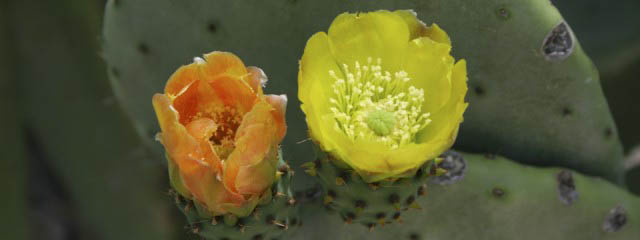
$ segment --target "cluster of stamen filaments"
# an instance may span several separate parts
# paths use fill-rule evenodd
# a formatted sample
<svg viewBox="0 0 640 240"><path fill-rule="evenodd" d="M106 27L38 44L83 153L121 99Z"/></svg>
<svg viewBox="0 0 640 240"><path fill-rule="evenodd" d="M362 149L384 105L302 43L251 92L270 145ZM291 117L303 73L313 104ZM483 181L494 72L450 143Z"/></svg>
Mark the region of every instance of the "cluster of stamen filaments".
<svg viewBox="0 0 640 240"><path fill-rule="evenodd" d="M414 141L416 134L430 123L430 113L422 113L422 107L424 100L424 90L409 84L410 79L406 71L393 72L383 71L381 66L382 60L378 58L374 63L373 58L368 58L367 63L363 65L356 60L352 70L344 63L341 68L342 74L339 74L332 70L329 71L330 76L335 79L332 88L334 95L330 100L331 110L335 118L335 128L343 132L353 140L364 138L372 139L385 144L393 149Z"/></svg>
<svg viewBox="0 0 640 240"><path fill-rule="evenodd" d="M215 152L222 161L226 160L235 147L234 140L237 129L241 123L243 114L239 113L235 108L228 106L215 106L207 109L203 112L198 112L195 117L196 118L206 117L212 119L217 125L215 132L214 131L209 139Z"/></svg>

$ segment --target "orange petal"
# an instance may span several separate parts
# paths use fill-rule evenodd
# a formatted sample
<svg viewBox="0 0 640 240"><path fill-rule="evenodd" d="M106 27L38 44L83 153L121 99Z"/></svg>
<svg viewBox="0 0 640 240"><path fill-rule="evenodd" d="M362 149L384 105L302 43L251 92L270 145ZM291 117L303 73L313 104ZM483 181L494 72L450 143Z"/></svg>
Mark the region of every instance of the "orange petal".
<svg viewBox="0 0 640 240"><path fill-rule="evenodd" d="M272 112L273 117L278 128L278 138L280 142L286 133L287 126L286 125L285 119L287 100L288 102L287 96L283 94L284 95L266 95L266 101L271 104L274 109Z"/></svg>
<svg viewBox="0 0 640 240"><path fill-rule="evenodd" d="M200 78L200 72L199 68L197 64L190 64L188 65L182 66L175 72L171 75L165 87L165 93L171 96L178 96L187 87L194 82L198 81Z"/></svg>
<svg viewBox="0 0 640 240"><path fill-rule="evenodd" d="M173 100L172 105L180 115L180 122L184 124L190 121L198 112L198 107L199 97L197 93L197 88L200 78L198 74L199 70L193 65L183 66L174 73L169 80L165 88L166 94Z"/></svg>
<svg viewBox="0 0 640 240"><path fill-rule="evenodd" d="M214 111L219 111L225 106L230 106L243 114L250 110L256 98L256 93L248 83L254 74L259 78L259 69L251 69L255 73L250 75L241 60L236 56L230 53L224 52L215 52L205 55L206 61L197 59L194 63L179 68L170 78L164 90L170 98L174 99L173 105L180 114L180 122L185 125L192 120L193 117L200 112L204 113ZM210 84L202 84L202 80Z"/></svg>
<svg viewBox="0 0 640 240"><path fill-rule="evenodd" d="M213 78L217 77L221 75L226 75L240 77L244 76L248 74L247 70L243 62L235 55L231 53L227 52L221 52L215 51L205 55L206 64L202 67L203 74L209 77Z"/></svg>
<svg viewBox="0 0 640 240"><path fill-rule="evenodd" d="M159 121L162 132L162 143L172 160L177 164L180 171L183 175L185 181L185 185L194 195L197 199L202 199L202 191L193 191L199 188L194 180L192 176L197 175L201 176L206 173L211 174L210 170L202 160L203 156L198 143L187 131L185 127L178 122L178 113L174 110L168 97L162 94L155 94L153 97L153 105Z"/></svg>
<svg viewBox="0 0 640 240"><path fill-rule="evenodd" d="M203 194L203 198L199 200L204 203L208 208L208 209L214 213L214 215L220 215L228 212L223 207L225 203L229 203L237 206L241 205L245 202L244 198L240 195L235 193L230 192L224 187L223 183L217 180L214 175L203 175L199 184L200 190Z"/></svg>
<svg viewBox="0 0 640 240"><path fill-rule="evenodd" d="M266 75L263 70L259 68L254 66L249 66L251 67L247 67L247 69L248 73L249 73L247 82L255 92L262 96L263 92L262 88L265 86L268 79Z"/></svg>
<svg viewBox="0 0 640 240"><path fill-rule="evenodd" d="M218 156L215 152L211 144L210 139L213 134L217 129L217 125L212 119L208 118L200 118L189 123L186 128L190 135L194 137L197 142L198 140L200 147L201 152L202 150L204 161L210 166L213 175L221 171L222 167L221 162Z"/></svg>
<svg viewBox="0 0 640 240"><path fill-rule="evenodd" d="M203 81L198 86L198 99L197 106L198 112L203 113L200 117L210 117L215 115L224 109L226 105L224 102L216 92L216 90L209 84Z"/></svg>
<svg viewBox="0 0 640 240"><path fill-rule="evenodd" d="M277 161L272 161L277 159L277 145L273 145L270 149L264 160L259 162L256 164L239 167L237 176L235 182L235 186L238 193L256 195L263 193L275 180L275 175L277 168Z"/></svg>
<svg viewBox="0 0 640 240"><path fill-rule="evenodd" d="M270 159L266 158L273 147L279 143L277 136L277 129L271 112L274 108L269 104L260 100L250 112L246 114L236 133L235 140L236 147L225 162L224 169L224 179L225 187L230 191L242 194L251 194L259 190L263 191L267 187L272 184L273 179L253 179L255 178L244 179L238 177L240 169L244 169L242 177L255 173L259 175L264 175L257 172L268 171L263 169L271 165L261 165L265 167L247 169L247 167L259 165L263 161L273 161L274 166L278 159ZM238 181L243 188L237 189ZM255 186L250 188L249 184ZM249 192L240 192L243 191L249 190Z"/></svg>
<svg viewBox="0 0 640 240"><path fill-rule="evenodd" d="M180 172L185 187L193 194L194 198L212 208L221 204L213 205L213 203L226 202L241 204L244 200L240 195L229 192L222 187L216 187L216 181L218 186L223 186L216 178L215 170L212 168L211 163L215 163L216 156L206 151L207 147L203 152L202 144L197 140L206 140L206 137L211 128L206 120L201 120L193 121L187 128L180 124L178 120L178 114L172 106L170 98L162 94L155 94L153 97L153 105L157 115L162 131L162 142L172 161L176 163Z"/></svg>
<svg viewBox="0 0 640 240"><path fill-rule="evenodd" d="M203 77L208 84L212 87L217 98L221 100L224 105L233 107L242 113L248 112L255 102L256 94L249 81L251 77L247 77L249 73L243 62L234 54L226 52L213 52L205 55L206 64L202 68Z"/></svg>
<svg viewBox="0 0 640 240"><path fill-rule="evenodd" d="M166 95L160 94L155 94L153 97L153 104L162 132L162 143L172 159L174 159L181 169L190 169L194 166L199 165L188 161L184 162L184 156L195 156L199 155L199 145L193 137L189 134L184 126L179 123L178 118L178 112L171 105L171 100Z"/></svg>
<svg viewBox="0 0 640 240"><path fill-rule="evenodd" d="M214 92L217 99L218 99L226 106L231 106L242 114L247 113L255 103L257 96L248 84L239 78L227 75L223 75L213 79L207 80Z"/></svg>

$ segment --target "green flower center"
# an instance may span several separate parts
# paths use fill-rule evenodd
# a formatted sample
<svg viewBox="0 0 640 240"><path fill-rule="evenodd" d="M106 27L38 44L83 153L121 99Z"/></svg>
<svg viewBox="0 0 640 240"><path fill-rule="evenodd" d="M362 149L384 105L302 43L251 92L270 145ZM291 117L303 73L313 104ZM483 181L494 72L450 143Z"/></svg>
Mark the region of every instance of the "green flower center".
<svg viewBox="0 0 640 240"><path fill-rule="evenodd" d="M353 71L350 70L348 65L344 64L341 70L342 75L338 76L335 71L329 71L330 76L336 80L332 86L334 97L330 98L331 110L335 119L335 128L343 132L353 140L365 138L384 143L394 149L402 145L415 141L415 135L430 123L430 112L422 113L422 107L424 100L424 90L408 84L410 79L405 71L391 72L382 70L380 58L374 63L370 57L365 65L361 65L357 60L353 66Z"/></svg>
<svg viewBox="0 0 640 240"><path fill-rule="evenodd" d="M394 127L395 127L396 121L395 117L393 113L382 110L375 110L368 113L366 120L367 126L375 133L379 136L385 136L389 135Z"/></svg>

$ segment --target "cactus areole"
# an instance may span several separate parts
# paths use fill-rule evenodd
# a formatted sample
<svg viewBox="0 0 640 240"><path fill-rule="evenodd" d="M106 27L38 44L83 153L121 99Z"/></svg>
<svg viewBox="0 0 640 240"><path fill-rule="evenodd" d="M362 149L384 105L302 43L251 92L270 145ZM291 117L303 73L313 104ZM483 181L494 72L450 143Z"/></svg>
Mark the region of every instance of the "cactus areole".
<svg viewBox="0 0 640 240"><path fill-rule="evenodd" d="M299 85L299 96L312 139L342 165L352 168L367 182L374 182L386 179L410 176L427 161L435 158L451 146L455 139L467 105L464 101L467 90L466 64L464 60L457 61L450 55L451 43L447 34L435 24L428 26L416 18L415 11L401 10L396 12L382 11L354 14L346 13L339 15L332 23L327 33L323 32L316 33L308 40L300 65L298 81Z"/></svg>

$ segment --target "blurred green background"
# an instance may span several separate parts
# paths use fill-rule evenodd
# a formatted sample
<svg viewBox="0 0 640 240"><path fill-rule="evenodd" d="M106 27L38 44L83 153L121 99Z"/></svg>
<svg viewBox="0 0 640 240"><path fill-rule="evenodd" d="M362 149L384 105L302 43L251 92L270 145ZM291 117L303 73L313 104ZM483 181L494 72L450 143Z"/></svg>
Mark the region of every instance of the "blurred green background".
<svg viewBox="0 0 640 240"><path fill-rule="evenodd" d="M135 131L113 95L101 55L101 29L105 0L3 0L0 5L0 188L4 190L0 198L0 238L10 239L185 239L187 231L168 197L164 160L152 158ZM616 122L619 134L627 153L640 143L640 93L640 14L640 1L634 0L604 1L590 0L551 1L557 6L600 71L603 88ZM632 191L640 192L640 170L636 169L628 176Z"/></svg>

